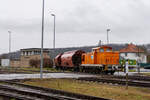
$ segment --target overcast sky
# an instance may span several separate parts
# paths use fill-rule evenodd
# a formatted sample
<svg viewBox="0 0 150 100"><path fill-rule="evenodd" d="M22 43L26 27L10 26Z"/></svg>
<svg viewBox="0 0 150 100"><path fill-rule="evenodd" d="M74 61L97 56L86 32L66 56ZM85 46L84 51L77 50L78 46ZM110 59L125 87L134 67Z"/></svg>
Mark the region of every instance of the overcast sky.
<svg viewBox="0 0 150 100"><path fill-rule="evenodd" d="M65 47L72 47L92 45L97 45L99 40L102 40L105 44L107 39L106 36L106 29L110 27L109 37L110 43L130 43L132 42L136 44L141 44L150 43L150 1L148 0L45 0L45 21L44 44L44 48L53 48L53 18L50 14L51 12L55 13L56 17L56 48ZM8 53L8 31L12 31L12 46L11 51L15 51L24 48L37 48L41 46L41 22L42 0L1 0L0 5L0 53Z"/></svg>

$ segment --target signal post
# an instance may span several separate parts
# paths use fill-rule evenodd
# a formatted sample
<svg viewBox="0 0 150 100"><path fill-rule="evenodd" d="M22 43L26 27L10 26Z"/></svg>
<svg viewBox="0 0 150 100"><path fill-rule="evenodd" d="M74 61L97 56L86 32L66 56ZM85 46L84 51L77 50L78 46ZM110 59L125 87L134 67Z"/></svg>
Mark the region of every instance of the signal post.
<svg viewBox="0 0 150 100"><path fill-rule="evenodd" d="M128 89L128 64L129 66L128 61L127 59L125 64L126 74L126 89Z"/></svg>

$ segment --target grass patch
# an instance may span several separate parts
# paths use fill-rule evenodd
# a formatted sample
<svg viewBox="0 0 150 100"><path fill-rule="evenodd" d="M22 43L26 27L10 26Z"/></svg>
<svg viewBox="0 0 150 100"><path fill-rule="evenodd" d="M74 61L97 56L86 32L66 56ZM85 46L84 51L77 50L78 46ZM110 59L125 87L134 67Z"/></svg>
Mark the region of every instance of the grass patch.
<svg viewBox="0 0 150 100"><path fill-rule="evenodd" d="M16 72L17 74L17 72L24 73L39 73L40 72L40 68L30 67L16 67L6 68L8 67L4 68L1 67L0 70L2 71L6 71L14 73ZM47 71L50 72L63 72L62 70L57 70L54 68L43 68L43 73L44 71L47 72ZM65 71L65 72L69 72L70 71Z"/></svg>
<svg viewBox="0 0 150 100"><path fill-rule="evenodd" d="M148 76L150 76L150 73L140 73L140 74Z"/></svg>
<svg viewBox="0 0 150 100"><path fill-rule="evenodd" d="M71 92L83 94L95 96L101 97L108 98L116 100L150 100L150 89L145 88L131 87L130 86L128 90L126 90L124 86L105 85L104 84L96 83L82 82L77 80L71 79L41 79L43 80L37 79L32 79L28 81L23 82L26 84L30 85L39 86L43 87L56 89L61 90L63 90Z"/></svg>
<svg viewBox="0 0 150 100"><path fill-rule="evenodd" d="M129 69L129 72L136 72L136 70L134 69Z"/></svg>
<svg viewBox="0 0 150 100"><path fill-rule="evenodd" d="M20 68L17 69L23 70L27 70L40 71L40 68L30 67L23 67L25 68L20 67ZM53 68L43 68L43 71L49 71L56 72L59 71Z"/></svg>

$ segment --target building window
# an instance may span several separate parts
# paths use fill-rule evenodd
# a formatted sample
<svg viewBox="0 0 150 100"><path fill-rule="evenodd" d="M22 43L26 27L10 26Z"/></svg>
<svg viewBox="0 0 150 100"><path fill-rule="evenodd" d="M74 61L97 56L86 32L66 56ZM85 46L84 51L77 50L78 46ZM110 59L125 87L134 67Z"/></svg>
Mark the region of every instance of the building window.
<svg viewBox="0 0 150 100"><path fill-rule="evenodd" d="M135 56L140 57L140 53L139 52L135 54L137 55Z"/></svg>
<svg viewBox="0 0 150 100"><path fill-rule="evenodd" d="M125 56L127 56L127 53L125 53Z"/></svg>
<svg viewBox="0 0 150 100"><path fill-rule="evenodd" d="M24 50L23 53L24 57L26 54Z"/></svg>

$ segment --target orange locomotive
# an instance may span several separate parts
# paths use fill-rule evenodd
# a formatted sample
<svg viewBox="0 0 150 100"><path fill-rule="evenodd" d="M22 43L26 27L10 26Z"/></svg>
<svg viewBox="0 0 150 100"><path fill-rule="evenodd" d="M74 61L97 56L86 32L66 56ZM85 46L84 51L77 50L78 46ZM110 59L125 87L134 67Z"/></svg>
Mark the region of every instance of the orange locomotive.
<svg viewBox="0 0 150 100"><path fill-rule="evenodd" d="M113 74L114 73L116 68L114 67L118 65L119 65L119 52L115 51L112 51L112 47L106 46L102 46L100 47L94 48L93 47L92 52L87 53L83 53L82 56L82 64L80 65L83 69L84 70L89 71L87 72L91 72L93 71L98 73L100 72L109 73Z"/></svg>

